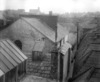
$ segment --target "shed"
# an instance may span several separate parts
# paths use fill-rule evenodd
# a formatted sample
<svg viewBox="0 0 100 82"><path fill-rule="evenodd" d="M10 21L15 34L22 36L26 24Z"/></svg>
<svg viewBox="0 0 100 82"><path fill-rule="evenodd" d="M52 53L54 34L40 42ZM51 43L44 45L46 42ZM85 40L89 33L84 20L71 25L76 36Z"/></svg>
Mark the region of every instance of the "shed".
<svg viewBox="0 0 100 82"><path fill-rule="evenodd" d="M19 49L8 39L3 39L5 40L0 40L0 82L4 82L5 79L5 82L17 82L18 78L19 78L24 74L26 73L26 63L27 57L22 53L20 49Z"/></svg>
<svg viewBox="0 0 100 82"><path fill-rule="evenodd" d="M43 55L43 50L45 46L45 42L43 41L37 41L34 47L33 46L32 56L32 60L35 61L36 60L37 61L41 60L44 54Z"/></svg>

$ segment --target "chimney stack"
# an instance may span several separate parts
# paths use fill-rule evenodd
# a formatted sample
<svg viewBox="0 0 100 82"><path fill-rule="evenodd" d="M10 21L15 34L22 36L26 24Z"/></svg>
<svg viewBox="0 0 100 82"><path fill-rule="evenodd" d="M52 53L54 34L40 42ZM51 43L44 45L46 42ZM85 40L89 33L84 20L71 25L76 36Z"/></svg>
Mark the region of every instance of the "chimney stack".
<svg viewBox="0 0 100 82"><path fill-rule="evenodd" d="M51 11L49 11L49 15L52 16L53 14L53 12Z"/></svg>

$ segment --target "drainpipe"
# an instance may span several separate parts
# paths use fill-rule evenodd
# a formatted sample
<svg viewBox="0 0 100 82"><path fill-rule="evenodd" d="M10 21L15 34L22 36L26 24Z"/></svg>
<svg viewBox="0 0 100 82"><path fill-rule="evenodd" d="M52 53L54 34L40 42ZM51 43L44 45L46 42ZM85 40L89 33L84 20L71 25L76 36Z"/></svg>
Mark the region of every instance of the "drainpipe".
<svg viewBox="0 0 100 82"><path fill-rule="evenodd" d="M79 22L76 22L77 30L77 51L78 49L78 42L79 38L78 34L79 30Z"/></svg>
<svg viewBox="0 0 100 82"><path fill-rule="evenodd" d="M57 53L58 57L58 68L57 73L58 71L57 75L57 79L58 81L56 82L60 82L60 60L61 62L60 57L61 53L60 55L60 49L56 51L58 51L58 55ZM56 47L58 43L59 42L56 42ZM60 41L60 43L61 43L61 42ZM61 44L60 45L61 47Z"/></svg>

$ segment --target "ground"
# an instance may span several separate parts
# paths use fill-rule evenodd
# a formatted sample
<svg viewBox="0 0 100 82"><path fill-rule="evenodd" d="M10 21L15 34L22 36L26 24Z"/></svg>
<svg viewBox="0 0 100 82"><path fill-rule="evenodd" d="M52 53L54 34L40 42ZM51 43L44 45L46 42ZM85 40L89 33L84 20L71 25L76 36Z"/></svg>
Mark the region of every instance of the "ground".
<svg viewBox="0 0 100 82"><path fill-rule="evenodd" d="M20 82L58 82L56 80L52 80L44 78L31 75L29 75L25 76L22 80L21 78Z"/></svg>

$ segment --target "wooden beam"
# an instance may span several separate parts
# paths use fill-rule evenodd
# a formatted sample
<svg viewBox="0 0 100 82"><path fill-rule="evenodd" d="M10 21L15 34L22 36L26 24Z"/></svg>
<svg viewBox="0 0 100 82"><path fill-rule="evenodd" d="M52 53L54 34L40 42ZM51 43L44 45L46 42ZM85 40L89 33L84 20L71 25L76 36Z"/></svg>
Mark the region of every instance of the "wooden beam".
<svg viewBox="0 0 100 82"><path fill-rule="evenodd" d="M5 73L3 76L3 82L5 82Z"/></svg>
<svg viewBox="0 0 100 82"><path fill-rule="evenodd" d="M16 82L18 82L18 65L16 68Z"/></svg>
<svg viewBox="0 0 100 82"><path fill-rule="evenodd" d="M58 74L57 78L58 82L61 82L59 81L60 79L60 52L58 50Z"/></svg>

